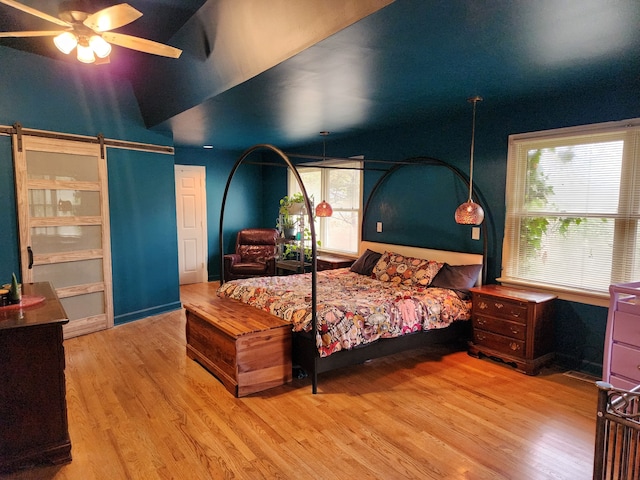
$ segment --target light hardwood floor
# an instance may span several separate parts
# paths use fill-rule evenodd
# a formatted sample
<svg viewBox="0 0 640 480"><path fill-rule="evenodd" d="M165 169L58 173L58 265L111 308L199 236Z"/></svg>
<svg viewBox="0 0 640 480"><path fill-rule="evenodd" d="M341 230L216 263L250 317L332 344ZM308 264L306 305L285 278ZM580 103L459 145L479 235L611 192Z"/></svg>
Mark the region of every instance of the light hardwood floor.
<svg viewBox="0 0 640 480"><path fill-rule="evenodd" d="M65 341L68 412L73 461L65 466L38 467L1 477L15 479L272 479L555 479L578 480L591 478L595 424L596 386L547 368L537 377L528 377L491 360L470 358L465 351L443 348L411 351L321 375L318 395L311 395L310 379L296 379L290 384L236 400L210 373L185 356L184 312L178 311L141 320L100 332ZM183 303L190 288L182 287Z"/></svg>

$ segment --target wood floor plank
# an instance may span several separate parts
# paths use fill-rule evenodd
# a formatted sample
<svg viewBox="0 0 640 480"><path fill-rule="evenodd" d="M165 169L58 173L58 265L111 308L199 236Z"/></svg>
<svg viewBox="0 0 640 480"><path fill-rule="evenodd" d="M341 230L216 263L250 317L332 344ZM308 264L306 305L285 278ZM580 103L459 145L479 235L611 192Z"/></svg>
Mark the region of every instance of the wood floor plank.
<svg viewBox="0 0 640 480"><path fill-rule="evenodd" d="M591 478L597 389L593 383L571 378L550 367L534 378L492 360L472 358L459 348L440 347L406 352L320 375L319 394L312 395L308 377L244 398L234 398L214 376L185 355L185 316L181 310L65 341L68 412L73 461L68 465L36 467L5 475L3 479L89 480L136 479L356 479L440 479L571 480ZM204 303L214 293L215 283L182 287L183 301Z"/></svg>

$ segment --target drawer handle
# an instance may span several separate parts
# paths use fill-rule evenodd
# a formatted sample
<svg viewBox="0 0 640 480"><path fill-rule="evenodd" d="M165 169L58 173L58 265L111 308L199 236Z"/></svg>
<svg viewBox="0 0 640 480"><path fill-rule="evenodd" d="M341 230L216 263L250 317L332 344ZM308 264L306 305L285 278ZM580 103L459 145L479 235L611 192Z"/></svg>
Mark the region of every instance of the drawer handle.
<svg viewBox="0 0 640 480"><path fill-rule="evenodd" d="M477 333L476 335L479 341L482 341L486 339L485 335L481 334L482 333Z"/></svg>
<svg viewBox="0 0 640 480"><path fill-rule="evenodd" d="M476 321L478 325L485 325L486 323L486 321L480 318L477 318Z"/></svg>
<svg viewBox="0 0 640 480"><path fill-rule="evenodd" d="M519 350L519 348L520 348L518 344L514 342L511 342L509 345L511 350L514 351Z"/></svg>
<svg viewBox="0 0 640 480"><path fill-rule="evenodd" d="M478 307L479 309L483 310L488 308L488 304L483 301L481 301L480 303L479 301Z"/></svg>
<svg viewBox="0 0 640 480"><path fill-rule="evenodd" d="M520 316L520 312L514 311L512 311L511 314L512 317L515 318L519 318Z"/></svg>
<svg viewBox="0 0 640 480"><path fill-rule="evenodd" d="M494 304L497 309L502 309L504 306L504 304L500 303L495 302L497 303Z"/></svg>
<svg viewBox="0 0 640 480"><path fill-rule="evenodd" d="M515 334L519 334L520 332L519 328L511 326L513 327L510 328L511 332L511 333Z"/></svg>

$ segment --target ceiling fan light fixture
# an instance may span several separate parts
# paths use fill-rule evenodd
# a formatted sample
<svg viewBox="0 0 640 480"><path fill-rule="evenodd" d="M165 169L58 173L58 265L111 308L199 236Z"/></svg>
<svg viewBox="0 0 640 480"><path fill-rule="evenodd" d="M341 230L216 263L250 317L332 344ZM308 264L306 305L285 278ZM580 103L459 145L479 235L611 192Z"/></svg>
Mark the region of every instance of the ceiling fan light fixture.
<svg viewBox="0 0 640 480"><path fill-rule="evenodd" d="M83 45L84 42L79 42L77 46L77 59L81 62L89 64L95 62L95 57L93 49L88 45Z"/></svg>
<svg viewBox="0 0 640 480"><path fill-rule="evenodd" d="M143 38L110 31L125 26L141 17L142 13L126 3L120 3L101 9L94 13L88 13L85 8L92 8L83 0L62 1L57 18L14 0L0 0L0 2L46 21L53 23L64 28L63 32L53 30L0 32L0 37L7 38L13 37L18 38L29 37L54 36L54 43L61 52L69 55L77 46L77 57L79 61L86 63L104 64L109 63L109 55L111 51L110 42L119 46L146 53L172 58L179 58L182 53L181 49ZM106 39L101 36L109 34Z"/></svg>
<svg viewBox="0 0 640 480"><path fill-rule="evenodd" d="M56 36L53 40L55 45L61 52L65 54L69 54L76 47L78 43L78 39L72 32L66 31Z"/></svg>
<svg viewBox="0 0 640 480"><path fill-rule="evenodd" d="M108 56L111 52L112 47L108 42L98 35L92 35L89 40L89 45L97 57L104 58Z"/></svg>

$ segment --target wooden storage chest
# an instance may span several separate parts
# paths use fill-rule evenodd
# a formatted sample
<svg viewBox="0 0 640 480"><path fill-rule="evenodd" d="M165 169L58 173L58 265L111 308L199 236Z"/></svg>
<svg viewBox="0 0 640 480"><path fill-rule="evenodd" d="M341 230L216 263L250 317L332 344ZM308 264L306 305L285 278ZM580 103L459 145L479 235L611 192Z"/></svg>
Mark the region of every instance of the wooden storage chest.
<svg viewBox="0 0 640 480"><path fill-rule="evenodd" d="M229 299L220 299L216 297L204 304L185 304L186 316L186 348L188 357L196 360L220 380L228 391L237 397L241 397L290 382L292 378L291 351L292 347L291 324L275 316L268 316L254 307Z"/></svg>

